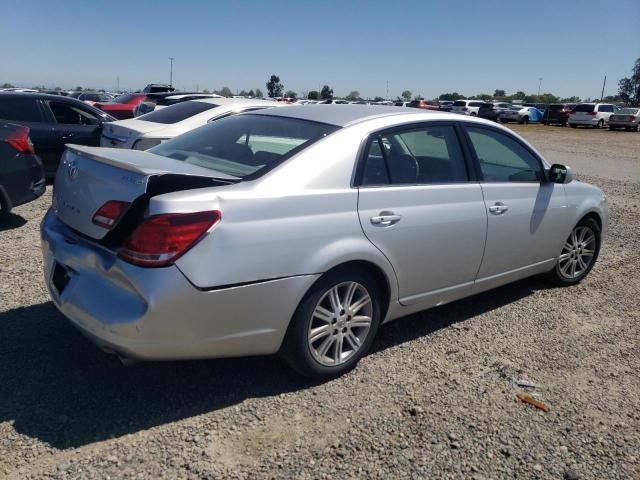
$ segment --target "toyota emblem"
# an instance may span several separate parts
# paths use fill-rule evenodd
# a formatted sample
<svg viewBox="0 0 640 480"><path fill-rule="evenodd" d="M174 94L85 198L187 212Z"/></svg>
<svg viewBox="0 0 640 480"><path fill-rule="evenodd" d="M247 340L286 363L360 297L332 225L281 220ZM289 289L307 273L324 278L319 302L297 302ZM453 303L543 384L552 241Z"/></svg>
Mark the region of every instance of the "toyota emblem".
<svg viewBox="0 0 640 480"><path fill-rule="evenodd" d="M78 176L78 167L76 162L74 161L70 161L67 166L67 170L69 178L73 180L74 179Z"/></svg>

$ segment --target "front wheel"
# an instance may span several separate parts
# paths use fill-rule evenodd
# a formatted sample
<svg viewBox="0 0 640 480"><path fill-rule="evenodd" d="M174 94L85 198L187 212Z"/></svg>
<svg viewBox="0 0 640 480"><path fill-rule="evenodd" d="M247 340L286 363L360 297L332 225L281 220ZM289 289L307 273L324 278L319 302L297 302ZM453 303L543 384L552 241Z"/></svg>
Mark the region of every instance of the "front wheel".
<svg viewBox="0 0 640 480"><path fill-rule="evenodd" d="M358 271L338 271L327 275L316 282L300 303L293 317L284 341L281 355L290 366L305 376L319 378L331 378L342 374L353 368L370 347L376 334L381 316L379 287L369 277Z"/></svg>
<svg viewBox="0 0 640 480"><path fill-rule="evenodd" d="M564 286L577 284L585 278L595 264L599 253L601 240L601 232L598 223L592 218L587 218L579 222L574 228L566 241L558 258L557 264L549 274L550 280L554 283L558 285Z"/></svg>

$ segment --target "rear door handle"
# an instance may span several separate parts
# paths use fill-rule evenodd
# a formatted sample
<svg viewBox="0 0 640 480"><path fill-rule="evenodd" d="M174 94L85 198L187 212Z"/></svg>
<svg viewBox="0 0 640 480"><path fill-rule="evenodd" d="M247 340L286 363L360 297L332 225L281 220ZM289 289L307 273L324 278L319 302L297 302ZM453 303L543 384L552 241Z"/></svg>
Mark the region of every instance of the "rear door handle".
<svg viewBox="0 0 640 480"><path fill-rule="evenodd" d="M73 132L68 134L63 134L62 137L63 140L67 140L73 138L74 136Z"/></svg>
<svg viewBox="0 0 640 480"><path fill-rule="evenodd" d="M496 202L494 205L489 207L490 214L491 213L495 215L500 215L506 212L509 208L501 202Z"/></svg>
<svg viewBox="0 0 640 480"><path fill-rule="evenodd" d="M391 211L382 211L378 216L374 216L369 219L373 225L385 226L389 226L394 224L400 221L402 217L401 215L397 215Z"/></svg>

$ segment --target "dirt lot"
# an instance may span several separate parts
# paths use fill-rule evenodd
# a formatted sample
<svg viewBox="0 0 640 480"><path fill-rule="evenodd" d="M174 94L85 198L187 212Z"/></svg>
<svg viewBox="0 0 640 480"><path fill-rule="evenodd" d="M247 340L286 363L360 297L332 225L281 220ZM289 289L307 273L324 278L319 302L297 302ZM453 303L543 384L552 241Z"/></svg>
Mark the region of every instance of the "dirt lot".
<svg viewBox="0 0 640 480"><path fill-rule="evenodd" d="M37 226L50 200L50 192L37 202L17 208L9 222L0 226L0 478L452 478L640 479L640 134L529 125L514 127L551 160L572 165L580 178L603 187L611 205L610 233L595 269L581 285L564 289L553 288L536 277L384 326L373 350L350 375L324 384L312 384L295 375L274 358L147 364L125 368L114 358L98 351L66 322L48 300L42 279ZM551 407L547 414L517 400L516 393L527 390ZM513 379L535 381L535 389L514 386Z"/></svg>

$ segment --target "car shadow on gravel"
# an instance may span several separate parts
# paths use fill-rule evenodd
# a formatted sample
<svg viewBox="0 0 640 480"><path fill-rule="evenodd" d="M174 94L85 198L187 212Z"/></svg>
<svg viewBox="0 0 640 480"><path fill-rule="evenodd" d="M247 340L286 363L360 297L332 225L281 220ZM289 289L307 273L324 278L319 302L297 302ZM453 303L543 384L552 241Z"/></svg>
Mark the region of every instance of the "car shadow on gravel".
<svg viewBox="0 0 640 480"><path fill-rule="evenodd" d="M115 357L101 352L72 327L57 311L51 302L0 312L0 422L10 421L17 432L47 443L56 448L78 447L93 442L120 436L237 404L247 398L271 396L312 387L314 383L299 376L281 363L277 356L199 361L142 363L129 368L124 368ZM379 351L420 337L517 300L545 287L539 280L531 279L429 311L415 314L381 328L374 350Z"/></svg>
<svg viewBox="0 0 640 480"><path fill-rule="evenodd" d="M15 229L21 227L27 223L27 220L21 216L14 213L10 213L4 216L0 215L0 232Z"/></svg>

